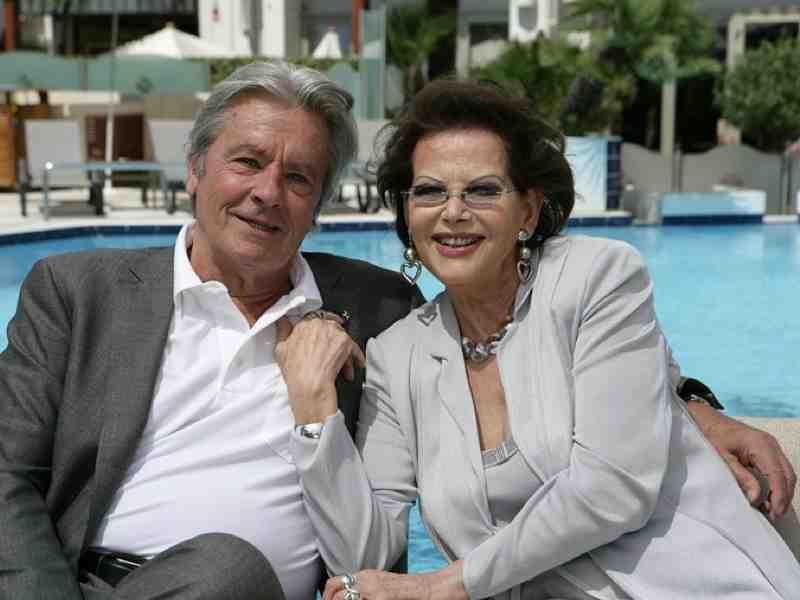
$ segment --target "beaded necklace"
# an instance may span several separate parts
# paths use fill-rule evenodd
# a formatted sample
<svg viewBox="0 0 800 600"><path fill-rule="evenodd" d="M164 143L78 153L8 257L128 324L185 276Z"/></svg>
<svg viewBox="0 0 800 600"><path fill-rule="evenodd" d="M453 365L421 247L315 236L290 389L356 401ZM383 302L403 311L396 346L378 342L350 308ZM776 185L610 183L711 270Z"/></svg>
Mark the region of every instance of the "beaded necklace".
<svg viewBox="0 0 800 600"><path fill-rule="evenodd" d="M462 352L466 361L477 363L483 363L492 356L496 355L502 340L516 325L510 316L501 329L488 337L483 341L474 341L463 335L461 339Z"/></svg>

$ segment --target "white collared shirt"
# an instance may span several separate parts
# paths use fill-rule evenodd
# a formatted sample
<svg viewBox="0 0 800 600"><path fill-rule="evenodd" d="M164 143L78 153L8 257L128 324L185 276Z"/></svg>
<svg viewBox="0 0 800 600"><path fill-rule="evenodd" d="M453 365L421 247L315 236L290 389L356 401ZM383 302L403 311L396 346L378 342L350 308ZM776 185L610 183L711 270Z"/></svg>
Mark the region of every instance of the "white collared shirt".
<svg viewBox="0 0 800 600"><path fill-rule="evenodd" d="M275 322L285 314L294 319L321 306L321 297L310 268L302 255L296 258L291 271L292 290L273 304L251 328L220 281L200 281L187 257L188 224L179 232L174 255L174 311L149 418L130 466L91 545L112 550L150 556L204 532L227 532L249 541L268 558L280 580L288 600L313 599L320 572L315 535L304 506L298 477L288 445L294 422L283 377L274 358Z"/></svg>

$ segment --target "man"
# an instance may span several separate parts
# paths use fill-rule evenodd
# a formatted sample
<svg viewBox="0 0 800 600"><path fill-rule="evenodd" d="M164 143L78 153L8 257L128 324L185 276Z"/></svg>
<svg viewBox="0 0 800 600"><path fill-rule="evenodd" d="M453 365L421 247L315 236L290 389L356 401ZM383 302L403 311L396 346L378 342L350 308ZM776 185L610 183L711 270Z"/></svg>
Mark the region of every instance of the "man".
<svg viewBox="0 0 800 600"><path fill-rule="evenodd" d="M339 175L355 154L356 137L349 95L316 71L264 63L246 66L215 89L190 134L188 191L196 200L197 223L180 231L176 248L86 253L52 258L35 266L22 289L20 307L9 328L9 346L0 364L0 598L110 597L118 578L146 557L159 555L116 585L117 597L150 598L181 590L186 598L281 598L312 598L322 572L288 447L293 422L284 384L273 358L276 319L286 316L293 320L321 308L351 314L348 331L362 345L421 300L418 290L407 285L401 276L358 262L325 255L298 255L299 245L312 226L323 200L335 194ZM340 396L351 429L355 424L360 381L341 381Z"/></svg>
<svg viewBox="0 0 800 600"><path fill-rule="evenodd" d="M321 316L347 326L356 363L366 342L422 300L400 276L355 260L297 252L324 200L335 194L338 177L356 151L350 96L317 72L276 62L245 65L214 89L190 133L188 190L194 199L197 221L181 230L175 248L101 251L52 257L36 264L23 285L18 310L8 329L9 345L0 360L0 598L26 599L133 598L311 599L323 573L288 446L295 421L274 355L277 323ZM354 430L363 373L350 362L337 383L337 397L350 431ZM778 463L768 438L741 425L722 440L753 439L742 447L764 453L763 469ZM710 412L705 422L717 428L724 418ZM323 365L308 365L310 378ZM350 323L335 315L347 311Z"/></svg>

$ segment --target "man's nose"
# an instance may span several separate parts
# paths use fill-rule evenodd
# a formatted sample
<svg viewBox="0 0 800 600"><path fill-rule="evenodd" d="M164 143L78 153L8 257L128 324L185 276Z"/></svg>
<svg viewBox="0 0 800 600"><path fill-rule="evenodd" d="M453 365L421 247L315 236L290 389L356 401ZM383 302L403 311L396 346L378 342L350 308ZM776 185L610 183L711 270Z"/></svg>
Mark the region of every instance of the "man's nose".
<svg viewBox="0 0 800 600"><path fill-rule="evenodd" d="M275 165L268 165L259 173L254 178L252 192L252 196L254 200L271 206L278 206L283 202L285 191L285 183L280 169Z"/></svg>

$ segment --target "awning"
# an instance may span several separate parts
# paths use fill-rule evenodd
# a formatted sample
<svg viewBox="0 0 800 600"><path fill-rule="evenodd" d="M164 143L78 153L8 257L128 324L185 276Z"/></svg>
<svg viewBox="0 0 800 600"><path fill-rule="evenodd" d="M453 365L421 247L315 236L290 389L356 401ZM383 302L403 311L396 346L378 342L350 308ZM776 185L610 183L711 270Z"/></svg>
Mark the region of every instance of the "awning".
<svg viewBox="0 0 800 600"><path fill-rule="evenodd" d="M82 78L82 60L67 58L35 52L18 51L0 53L0 89L5 90L30 89L63 89L67 90L84 89L85 83Z"/></svg>
<svg viewBox="0 0 800 600"><path fill-rule="evenodd" d="M210 83L209 66L206 62L147 56L115 56L114 61L115 71L113 85L111 79L111 55L105 55L94 58L67 58L34 52L20 51L0 53L0 90L24 90L28 89L116 91L121 93L142 95L151 94L183 94L209 90Z"/></svg>

